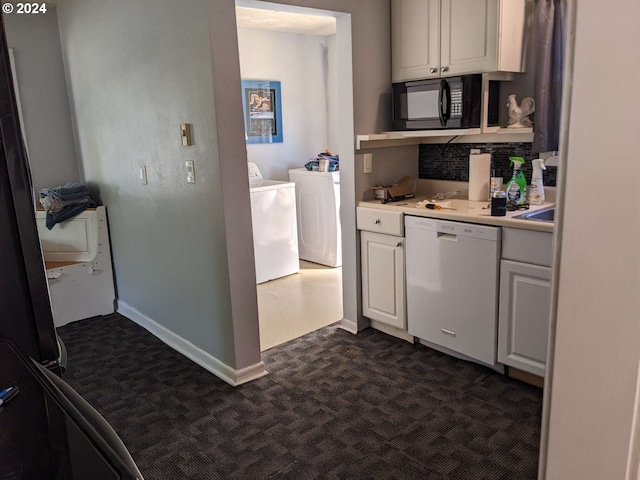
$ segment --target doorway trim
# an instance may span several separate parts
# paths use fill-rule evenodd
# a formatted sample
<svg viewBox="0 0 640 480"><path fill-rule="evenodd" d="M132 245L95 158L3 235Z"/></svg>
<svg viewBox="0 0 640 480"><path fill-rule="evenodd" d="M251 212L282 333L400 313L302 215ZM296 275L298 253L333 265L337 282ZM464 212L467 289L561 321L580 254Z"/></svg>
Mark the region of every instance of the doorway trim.
<svg viewBox="0 0 640 480"><path fill-rule="evenodd" d="M355 225L356 200L354 99L353 90L352 24L352 13L334 11L256 0L236 0L234 5L263 9L271 9L297 13L336 17L336 54L338 93L338 142L341 161L340 170L341 174L340 189L340 216L342 224ZM357 325L358 299L357 290L358 286L357 255L357 241L355 229L342 228L342 252L343 258L342 275L343 316L340 327L354 334L359 331ZM232 136L240 138L240 147L246 156L242 124L239 129ZM237 318L234 313L234 333L236 348L245 348L235 334ZM232 197L236 202L243 192L239 191ZM256 306L255 316L256 320L255 329L259 330L257 319L258 311ZM234 241L231 235L227 231L227 243ZM232 287L232 304L235 304L234 291ZM252 263L251 271L255 278L255 268ZM249 202L249 194L247 185L246 201ZM225 195L225 203L232 200ZM247 221L251 221L249 208ZM220 155L222 164L225 155ZM252 252L250 260L254 260ZM256 289L253 294L257 297ZM229 254L230 259L234 256ZM236 109L242 113L240 108Z"/></svg>
<svg viewBox="0 0 640 480"><path fill-rule="evenodd" d="M562 234L564 223L564 213L562 208L557 208L554 225L550 312L544 385L539 457L538 480L546 479L549 444L549 436L554 370L559 289L560 269L562 250ZM561 161L558 174L557 193L556 204L565 204L566 178L566 173L568 166L568 144L573 80L577 0L568 0L563 88L559 154Z"/></svg>

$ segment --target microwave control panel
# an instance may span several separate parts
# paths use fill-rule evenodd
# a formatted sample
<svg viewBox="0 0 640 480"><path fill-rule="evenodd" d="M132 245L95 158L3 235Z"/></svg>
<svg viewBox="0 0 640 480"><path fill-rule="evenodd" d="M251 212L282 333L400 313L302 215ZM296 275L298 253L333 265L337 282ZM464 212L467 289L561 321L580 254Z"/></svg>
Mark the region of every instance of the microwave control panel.
<svg viewBox="0 0 640 480"><path fill-rule="evenodd" d="M462 88L451 88L451 117L462 117Z"/></svg>

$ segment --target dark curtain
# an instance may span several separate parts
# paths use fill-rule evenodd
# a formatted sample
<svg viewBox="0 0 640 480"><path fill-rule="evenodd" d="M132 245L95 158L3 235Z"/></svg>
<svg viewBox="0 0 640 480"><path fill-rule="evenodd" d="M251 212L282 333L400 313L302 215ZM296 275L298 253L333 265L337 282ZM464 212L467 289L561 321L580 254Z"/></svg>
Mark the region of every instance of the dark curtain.
<svg viewBox="0 0 640 480"><path fill-rule="evenodd" d="M534 40L536 89L535 98L536 106L533 148L534 153L552 151L557 151L559 146L563 75L564 65L566 13L566 0L534 0Z"/></svg>

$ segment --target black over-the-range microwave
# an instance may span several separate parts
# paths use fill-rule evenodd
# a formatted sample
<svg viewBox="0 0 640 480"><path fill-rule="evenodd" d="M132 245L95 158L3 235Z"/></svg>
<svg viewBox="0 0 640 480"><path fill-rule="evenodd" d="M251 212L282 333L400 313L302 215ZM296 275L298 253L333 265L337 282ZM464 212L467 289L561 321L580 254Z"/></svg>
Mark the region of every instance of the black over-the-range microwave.
<svg viewBox="0 0 640 480"><path fill-rule="evenodd" d="M393 117L393 130L413 130L479 128L481 123L482 89L482 75L477 74L437 79L419 80L392 84L392 91L393 103L392 107ZM498 82L489 82L489 97L488 120L489 124L497 124L498 116Z"/></svg>

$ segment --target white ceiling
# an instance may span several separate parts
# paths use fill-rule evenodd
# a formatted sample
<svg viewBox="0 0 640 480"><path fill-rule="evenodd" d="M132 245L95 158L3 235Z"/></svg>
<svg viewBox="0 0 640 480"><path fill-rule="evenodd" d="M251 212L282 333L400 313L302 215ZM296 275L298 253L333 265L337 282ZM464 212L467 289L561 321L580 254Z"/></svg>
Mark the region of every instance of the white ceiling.
<svg viewBox="0 0 640 480"><path fill-rule="evenodd" d="M336 34L336 19L328 16L301 14L283 11L268 10L238 6L236 6L236 18L238 28L247 28L273 30L281 32L325 36Z"/></svg>

